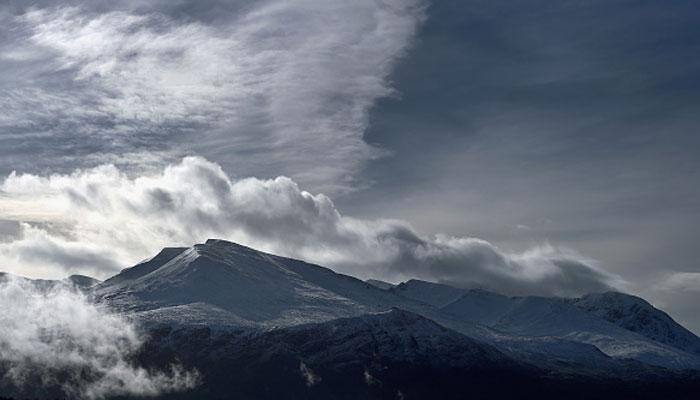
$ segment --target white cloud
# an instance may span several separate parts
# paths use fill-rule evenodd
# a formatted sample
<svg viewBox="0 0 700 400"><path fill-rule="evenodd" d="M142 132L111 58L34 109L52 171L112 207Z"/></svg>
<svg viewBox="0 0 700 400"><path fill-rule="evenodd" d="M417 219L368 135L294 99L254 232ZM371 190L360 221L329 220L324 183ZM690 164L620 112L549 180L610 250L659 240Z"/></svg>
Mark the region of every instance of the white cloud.
<svg viewBox="0 0 700 400"><path fill-rule="evenodd" d="M153 396L194 387L198 380L198 375L175 366L168 372L150 371L134 365L128 359L143 344L143 338L132 324L124 319L88 302L81 294L61 286L46 290L40 290L25 280L8 277L0 282L0 358L5 374L4 379L12 381L18 387L33 387L39 382L48 387L59 385L71 397L98 399L114 396Z"/></svg>
<svg viewBox="0 0 700 400"><path fill-rule="evenodd" d="M290 175L308 184L333 190L348 190L353 177L366 160L380 153L361 139L368 122L368 111L376 99L393 93L386 79L395 60L403 54L423 16L422 0L303 0L259 2L226 16L227 22L218 24L172 18L160 13L123 10L97 12L75 7L31 9L7 25L7 44L0 46L0 64L9 78L0 79L0 123L9 147L15 138L35 139L37 148L47 147L38 140L47 137L63 137L63 143L84 140L85 155L95 151L123 153L145 147L149 149L171 148L182 152L197 151L228 162L234 152L238 170ZM59 149L56 158L74 154L81 146Z"/></svg>
<svg viewBox="0 0 700 400"><path fill-rule="evenodd" d="M659 287L660 290L670 291L693 292L700 292L700 272L675 272L668 277Z"/></svg>
<svg viewBox="0 0 700 400"><path fill-rule="evenodd" d="M290 178L233 180L217 165L197 157L189 157L160 171L130 176L110 164L65 175L38 176L27 174L12 174L0 185L0 211L9 203L15 209L33 210L18 219L16 212L0 213L0 219L40 220L42 216L51 215L44 223L25 222L19 235L0 244L0 266L19 274L42 276L81 272L105 277L130 264L152 255L164 246L189 245L211 238L224 238L274 253L309 260L355 276L395 281L414 277L471 286L483 286L510 293L525 293L570 295L605 289L620 283L619 279L595 267L594 263L572 252L545 245L520 254L510 254L483 240L468 237L458 238L445 236L421 237L406 222L393 220L362 220L343 216L328 197L322 194L314 195L302 190Z"/></svg>

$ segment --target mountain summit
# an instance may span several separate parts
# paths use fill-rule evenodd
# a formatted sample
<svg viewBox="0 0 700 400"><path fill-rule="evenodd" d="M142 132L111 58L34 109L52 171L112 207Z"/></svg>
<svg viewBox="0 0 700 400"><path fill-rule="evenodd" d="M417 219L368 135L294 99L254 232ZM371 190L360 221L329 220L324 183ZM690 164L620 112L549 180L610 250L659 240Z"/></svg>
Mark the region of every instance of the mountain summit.
<svg viewBox="0 0 700 400"><path fill-rule="evenodd" d="M166 248L153 258L123 271L96 288L97 298L123 310L134 312L148 319L169 318L174 312L180 318L192 321L247 325L283 326L322 321L387 309L397 303L393 296L363 281L336 273L327 268L301 261L268 254L234 243L222 240L209 240L203 244L197 244L190 248Z"/></svg>

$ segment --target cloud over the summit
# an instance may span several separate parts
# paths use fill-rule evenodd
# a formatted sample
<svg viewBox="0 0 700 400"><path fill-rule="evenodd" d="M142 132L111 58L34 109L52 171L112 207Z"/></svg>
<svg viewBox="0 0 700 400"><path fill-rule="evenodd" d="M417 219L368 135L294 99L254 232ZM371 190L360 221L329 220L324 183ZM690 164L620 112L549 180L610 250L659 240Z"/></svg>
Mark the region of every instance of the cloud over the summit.
<svg viewBox="0 0 700 400"><path fill-rule="evenodd" d="M110 164L65 175L40 176L14 173L5 179L0 189L0 210L11 209L8 205L15 204L16 212L0 213L0 218L22 221L20 231L0 244L0 265L14 272L34 275L61 274L80 272L105 277L128 265L151 255L164 246L187 245L210 238L223 238L275 253L312 261L361 278L375 278L396 281L415 277L467 286L485 287L509 293L572 295L603 290L620 284L620 279L600 269L592 262L572 252L545 245L517 254L505 252L489 242L471 237L421 236L406 222L395 220L363 220L343 216L327 196L304 191L291 179L283 177L267 180L252 178L233 180L217 165L199 157L188 157L159 171L135 176L127 174Z"/></svg>

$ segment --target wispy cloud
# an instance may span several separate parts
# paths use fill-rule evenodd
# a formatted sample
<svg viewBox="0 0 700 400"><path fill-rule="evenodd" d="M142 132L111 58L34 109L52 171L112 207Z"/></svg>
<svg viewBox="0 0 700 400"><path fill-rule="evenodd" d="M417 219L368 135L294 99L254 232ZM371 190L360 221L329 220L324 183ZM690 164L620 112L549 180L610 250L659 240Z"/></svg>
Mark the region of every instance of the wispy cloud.
<svg viewBox="0 0 700 400"><path fill-rule="evenodd" d="M131 176L110 165L63 175L41 176L26 174L11 174L0 187L2 202L25 203L27 210L39 211L39 215L57 215L61 217L42 224L25 222L20 233L0 245L0 263L12 271L28 274L82 272L106 276L129 264L151 255L163 246L188 245L210 238L224 238L276 253L316 262L359 277L370 277L393 281L415 277L470 286L482 286L510 293L574 295L586 292L604 290L619 284L621 280L596 267L594 263L572 252L546 245L516 254L505 252L488 242L476 238L443 236L427 237L417 234L407 222L392 220L362 220L343 216L328 196L303 191L293 180L283 177L267 180L253 178L233 180L218 165L197 157L189 157L160 171ZM24 221L40 219L25 215ZM0 219L10 219L0 212Z"/></svg>
<svg viewBox="0 0 700 400"><path fill-rule="evenodd" d="M0 361L3 366L4 378L20 388L27 387L29 392L40 383L42 387L59 386L67 394L73 397L96 399L115 396L153 396L194 387L198 381L198 374L175 366L168 372L150 371L135 365L129 359L143 343L143 338L132 324L124 319L88 302L81 294L68 288L59 286L46 290L40 290L28 281L6 276L0 283Z"/></svg>
<svg viewBox="0 0 700 400"><path fill-rule="evenodd" d="M671 291L694 292L700 292L700 272L674 272L667 277L658 287L658 289Z"/></svg>
<svg viewBox="0 0 700 400"><path fill-rule="evenodd" d="M368 112L376 99L393 93L387 79L394 61L403 54L423 17L422 1L364 0L350 2L307 0L294 2L268 1L226 14L226 23L176 19L160 12L122 9L92 11L88 6L35 8L8 20L0 32L8 38L0 48L0 67L6 76L0 79L0 104L2 108L0 141L15 167L26 164L28 151L46 154L40 163L52 166L81 163L81 156L97 152L117 154L142 150L168 150L181 153L198 152L218 160L226 160L239 173L257 175L288 174L305 183L333 191L348 190L360 166L380 152L363 141L362 136L368 122Z"/></svg>

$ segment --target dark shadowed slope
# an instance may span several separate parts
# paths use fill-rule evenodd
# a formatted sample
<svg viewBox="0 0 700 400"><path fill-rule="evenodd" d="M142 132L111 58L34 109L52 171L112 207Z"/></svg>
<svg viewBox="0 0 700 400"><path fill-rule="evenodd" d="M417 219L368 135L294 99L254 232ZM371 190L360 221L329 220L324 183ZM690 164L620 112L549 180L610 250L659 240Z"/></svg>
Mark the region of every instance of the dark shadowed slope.
<svg viewBox="0 0 700 400"><path fill-rule="evenodd" d="M67 278L64 281L69 283L79 289L84 290L88 290L102 282L97 279L88 276L82 275L72 275Z"/></svg>
<svg viewBox="0 0 700 400"><path fill-rule="evenodd" d="M198 368L203 374L205 381L202 387L179 397L187 399L272 399L287 398L310 399L466 399L557 399L566 398L654 399L661 395L681 399L690 398L699 381L653 369L639 370L633 378L620 379L614 376L576 374L563 374L533 367L512 359L494 347L475 341L413 313L394 309L385 312L310 324L305 324L256 333L215 331L208 328L178 328L162 327L155 331L141 357L145 363L166 364L176 359Z"/></svg>
<svg viewBox="0 0 700 400"><path fill-rule="evenodd" d="M373 279L369 279L365 281L365 282L381 289L386 290L393 288L395 285L391 283L379 280Z"/></svg>

